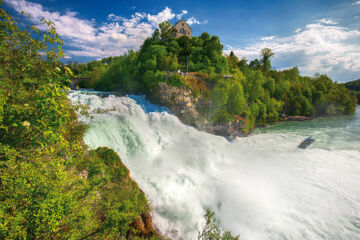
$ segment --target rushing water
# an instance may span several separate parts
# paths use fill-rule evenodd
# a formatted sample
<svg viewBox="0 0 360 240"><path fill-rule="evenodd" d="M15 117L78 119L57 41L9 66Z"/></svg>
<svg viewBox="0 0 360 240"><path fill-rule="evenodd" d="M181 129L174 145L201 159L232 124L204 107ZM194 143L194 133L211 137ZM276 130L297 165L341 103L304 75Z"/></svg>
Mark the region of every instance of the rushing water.
<svg viewBox="0 0 360 240"><path fill-rule="evenodd" d="M107 146L116 150L130 170L132 176L148 196L156 226L163 234L174 239L196 239L195 225L201 221L204 209L211 208L216 214L223 228L237 234L244 240L289 239L334 239L359 240L360 234L360 108L355 116L350 116L331 118L321 118L305 122L287 122L256 130L253 135L230 142L224 138L205 133L183 124L165 108L151 104L141 96L116 97L111 95L105 98L89 93L73 92L68 95L73 101L88 103L94 114L92 119L83 119L91 124L85 138L86 143L92 147ZM317 140L306 150L298 149L297 145L306 137L311 135Z"/></svg>

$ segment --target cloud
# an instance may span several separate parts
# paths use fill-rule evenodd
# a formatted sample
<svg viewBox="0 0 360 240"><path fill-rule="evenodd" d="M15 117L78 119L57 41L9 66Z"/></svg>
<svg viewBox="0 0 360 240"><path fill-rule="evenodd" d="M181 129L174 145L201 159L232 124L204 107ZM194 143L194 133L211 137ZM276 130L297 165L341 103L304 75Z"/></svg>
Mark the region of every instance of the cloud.
<svg viewBox="0 0 360 240"><path fill-rule="evenodd" d="M272 40L276 37L272 36L267 36L269 37L263 37L262 36L261 41L267 41Z"/></svg>
<svg viewBox="0 0 360 240"><path fill-rule="evenodd" d="M189 12L186 10L182 10L181 13L176 15L176 17L179 21L182 17L182 16L187 14Z"/></svg>
<svg viewBox="0 0 360 240"><path fill-rule="evenodd" d="M155 26L158 26L158 24L164 21L167 21L174 18L176 16L172 11L170 8L166 7L164 10L155 15L147 14L147 20L152 24Z"/></svg>
<svg viewBox="0 0 360 240"><path fill-rule="evenodd" d="M357 1L352 4L353 5L360 5L360 1Z"/></svg>
<svg viewBox="0 0 360 240"><path fill-rule="evenodd" d="M238 57L245 57L251 60L259 57L260 50L266 47L271 48L275 54L273 61L273 65L279 69L288 68L294 66L298 66L302 74L308 75L312 75L317 72L326 73L339 82L351 80L358 78L360 74L360 31L351 29L341 26L333 19L320 19L314 23L306 25L304 28L296 30L292 36L284 37L265 37L254 43L242 48L228 47L227 52L233 51Z"/></svg>
<svg viewBox="0 0 360 240"><path fill-rule="evenodd" d="M125 19L124 17L115 15L115 14L112 13L108 15L107 18L108 20L113 21L121 21Z"/></svg>
<svg viewBox="0 0 360 240"><path fill-rule="evenodd" d="M57 11L51 11L45 8L40 4L31 2L24 0L4 0L5 3L20 13L23 10L31 15L31 21L38 23L43 16L46 20L51 20L55 25L58 33L65 43L65 51L67 58L71 57L82 56L90 57L99 59L104 57L121 55L132 49L137 50L145 39L151 35L160 22L173 19L177 15L168 7L158 13L153 15L149 14L136 12L128 18L122 17L112 13L108 15L107 22L99 24L94 20L81 19L78 13L73 11L66 11L64 14ZM181 14L186 14L187 10L182 10Z"/></svg>
<svg viewBox="0 0 360 240"><path fill-rule="evenodd" d="M338 24L337 20L336 20L332 18L327 18L329 19L324 18L319 20L318 21L318 22L323 24L330 25L334 25Z"/></svg>
<svg viewBox="0 0 360 240"><path fill-rule="evenodd" d="M13 7L16 11L20 12L23 10L31 15L31 20L35 22L40 22L41 18L46 18L44 19L50 20L56 24L58 34L65 36L69 38L75 38L83 40L89 36L93 36L96 30L93 26L92 21L80 19L76 17L78 13L70 11L63 15L57 12L51 12L44 9L40 4L27 2L23 0L5 0L4 2Z"/></svg>
<svg viewBox="0 0 360 240"><path fill-rule="evenodd" d="M198 20L194 17L191 17L186 20L186 21L189 25L198 24L207 24L208 22L207 20L203 21L202 22Z"/></svg>
<svg viewBox="0 0 360 240"><path fill-rule="evenodd" d="M190 18L185 21L190 25L196 24L200 24L200 21L193 17Z"/></svg>

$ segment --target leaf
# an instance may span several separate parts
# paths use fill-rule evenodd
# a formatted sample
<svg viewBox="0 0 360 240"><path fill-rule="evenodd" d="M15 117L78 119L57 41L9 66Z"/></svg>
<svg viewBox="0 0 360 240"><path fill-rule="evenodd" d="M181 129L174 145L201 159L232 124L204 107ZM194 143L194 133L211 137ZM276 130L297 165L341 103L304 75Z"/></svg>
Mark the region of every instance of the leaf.
<svg viewBox="0 0 360 240"><path fill-rule="evenodd" d="M25 127L29 127L30 126L30 122L26 121L24 121L22 125Z"/></svg>

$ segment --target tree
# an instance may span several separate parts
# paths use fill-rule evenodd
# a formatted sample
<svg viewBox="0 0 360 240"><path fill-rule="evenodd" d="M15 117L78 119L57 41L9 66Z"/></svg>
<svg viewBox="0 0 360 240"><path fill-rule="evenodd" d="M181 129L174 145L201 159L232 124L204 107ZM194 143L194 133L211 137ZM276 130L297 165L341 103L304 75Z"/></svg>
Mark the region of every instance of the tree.
<svg viewBox="0 0 360 240"><path fill-rule="evenodd" d="M198 230L198 240L238 240L240 235L236 236L232 236L230 231L223 232L218 225L219 223L217 219L214 217L215 213L210 210L211 209L206 209L206 211L204 215L203 215L205 222L205 223L201 228L196 230Z"/></svg>
<svg viewBox="0 0 360 240"><path fill-rule="evenodd" d="M234 69L237 65L239 63L239 59L237 57L233 52L234 51L231 51L229 57L228 55L227 59L231 68Z"/></svg>
<svg viewBox="0 0 360 240"><path fill-rule="evenodd" d="M203 32L200 37L201 39L205 41L209 41L210 39L210 34L206 32Z"/></svg>
<svg viewBox="0 0 360 240"><path fill-rule="evenodd" d="M239 60L237 65L239 69L243 72L246 70L247 70L248 66L247 59L244 57Z"/></svg>
<svg viewBox="0 0 360 240"><path fill-rule="evenodd" d="M155 42L156 41L161 39L161 37L159 29L155 29L154 34L153 32L152 38Z"/></svg>
<svg viewBox="0 0 360 240"><path fill-rule="evenodd" d="M160 31L161 33L160 32L161 39L168 39L172 37L172 31L173 27L171 23L167 21L164 21L159 24Z"/></svg>
<svg viewBox="0 0 360 240"><path fill-rule="evenodd" d="M235 84L229 91L228 104L229 112L236 115L239 115L243 113L247 106L246 101L244 97L243 89L241 85L238 83L239 84Z"/></svg>
<svg viewBox="0 0 360 240"><path fill-rule="evenodd" d="M0 239L125 239L129 233L135 233L136 239L149 239L157 235L151 230L141 236L141 229L136 228L133 223L147 213L150 209L144 194L130 178L128 171L114 151L103 148L89 151L83 141L86 125L78 122L76 111L79 107L73 106L67 96L67 76L72 71L58 62L59 57L63 56L62 45L51 22L43 20L44 27L41 31L34 26L25 27L17 22L6 12L0 9L0 179Z"/></svg>
<svg viewBox="0 0 360 240"><path fill-rule="evenodd" d="M262 65L262 68L263 72L268 72L271 68L271 63L270 58L274 56L274 54L271 49L267 48L265 48L261 50L260 54L262 57L262 59L260 61Z"/></svg>
<svg viewBox="0 0 360 240"><path fill-rule="evenodd" d="M261 61L257 59L252 60L249 64L249 68L250 67L255 70L256 70L260 69L261 65Z"/></svg>

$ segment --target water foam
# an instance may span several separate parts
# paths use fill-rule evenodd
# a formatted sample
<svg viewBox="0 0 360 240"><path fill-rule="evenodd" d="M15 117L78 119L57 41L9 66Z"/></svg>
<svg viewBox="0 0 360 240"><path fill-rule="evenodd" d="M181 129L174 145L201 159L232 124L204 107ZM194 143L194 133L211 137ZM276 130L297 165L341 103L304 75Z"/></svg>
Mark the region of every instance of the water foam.
<svg viewBox="0 0 360 240"><path fill-rule="evenodd" d="M358 136L359 116L346 120L344 124L330 128L315 126L312 132L310 127L301 128L303 123L282 127L274 126L269 129L260 130L254 135L229 142L224 138L205 133L183 124L166 109L148 102L141 96L122 97L110 96L104 98L91 94L73 92L68 95L74 101L88 104L93 112L93 119L83 119L91 124L84 141L92 147L107 146L117 151L131 171L132 177L136 180L147 195L151 204L155 223L163 234L173 239L196 239L195 225L201 221L204 208L211 208L219 218L223 228L241 235L241 239L360 239L360 171L360 140L355 136L351 139L351 130ZM306 151L297 148L298 143L309 133L321 139ZM350 125L350 130L337 133L346 137L336 136L336 130L345 131ZM327 140L328 136L335 136L336 140Z"/></svg>

